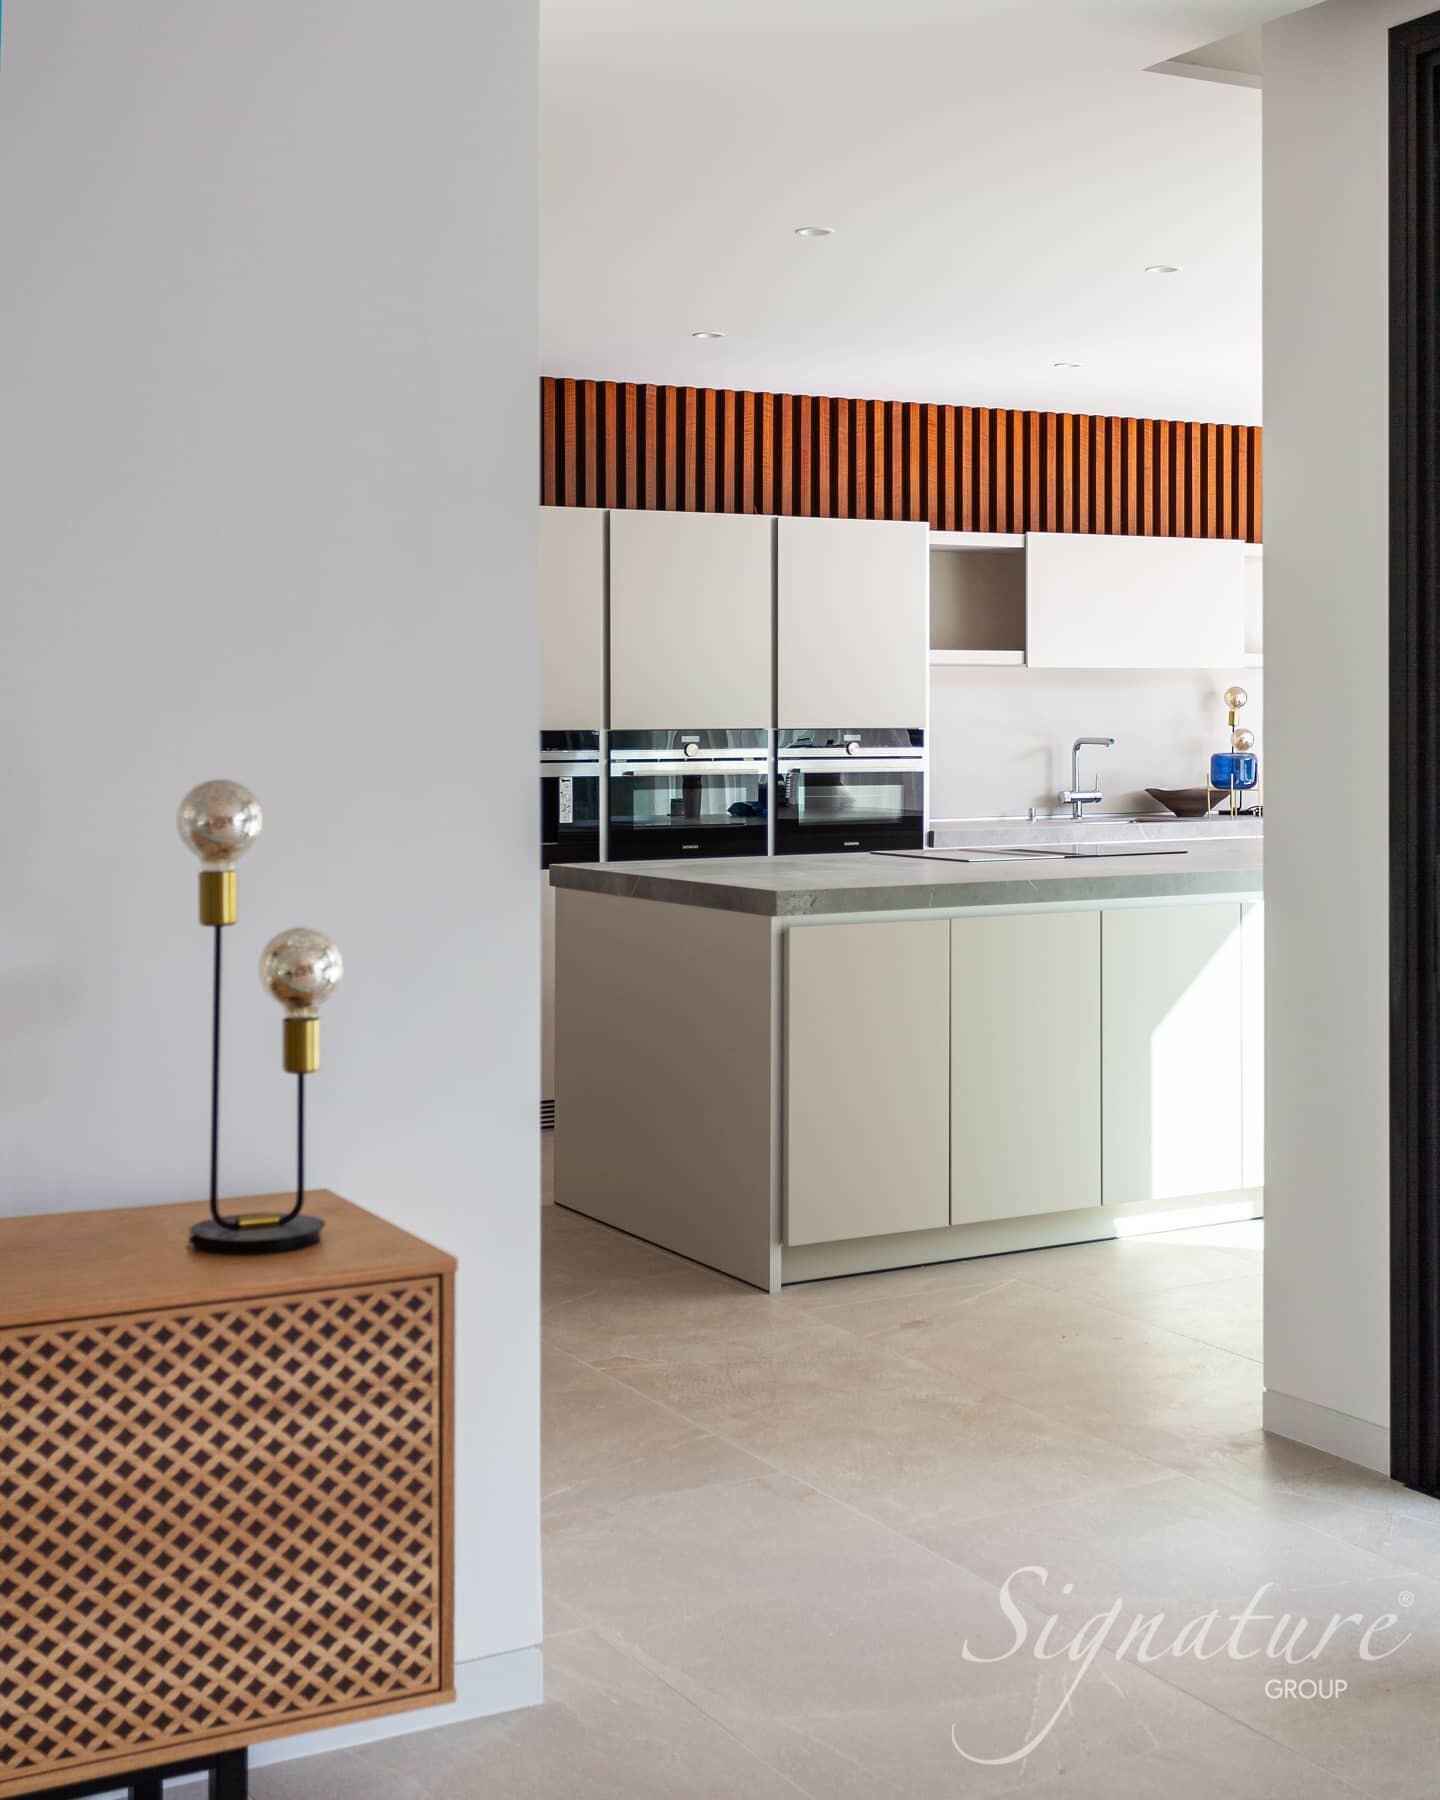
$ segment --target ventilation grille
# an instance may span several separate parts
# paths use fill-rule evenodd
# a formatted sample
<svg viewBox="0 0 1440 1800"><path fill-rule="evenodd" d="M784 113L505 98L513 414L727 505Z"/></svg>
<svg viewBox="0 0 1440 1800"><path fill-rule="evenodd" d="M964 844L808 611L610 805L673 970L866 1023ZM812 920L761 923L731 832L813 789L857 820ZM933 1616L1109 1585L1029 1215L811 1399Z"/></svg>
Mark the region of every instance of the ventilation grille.
<svg viewBox="0 0 1440 1800"><path fill-rule="evenodd" d="M554 1128L555 1119L555 1103L553 1099L541 1100L540 1107L540 1121L542 1130Z"/></svg>
<svg viewBox="0 0 1440 1800"><path fill-rule="evenodd" d="M437 1691L442 1683L442 1492L439 1282L419 1281L0 1332L0 1795L139 1751L174 1752L223 1734L308 1720Z"/></svg>

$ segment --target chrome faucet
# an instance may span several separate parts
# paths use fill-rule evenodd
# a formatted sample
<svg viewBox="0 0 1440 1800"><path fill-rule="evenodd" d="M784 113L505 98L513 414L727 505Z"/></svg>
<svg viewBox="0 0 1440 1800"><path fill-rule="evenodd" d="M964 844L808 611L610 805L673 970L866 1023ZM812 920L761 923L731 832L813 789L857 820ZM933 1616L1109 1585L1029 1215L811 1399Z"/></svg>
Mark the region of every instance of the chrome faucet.
<svg viewBox="0 0 1440 1800"><path fill-rule="evenodd" d="M1114 746L1115 740L1111 737L1082 737L1075 740L1072 750L1072 780L1070 789L1061 793L1059 797L1060 801L1071 806L1074 820L1082 820L1084 805L1099 803L1103 797L1098 787L1083 791L1080 786L1079 763L1081 748L1090 746L1110 748Z"/></svg>

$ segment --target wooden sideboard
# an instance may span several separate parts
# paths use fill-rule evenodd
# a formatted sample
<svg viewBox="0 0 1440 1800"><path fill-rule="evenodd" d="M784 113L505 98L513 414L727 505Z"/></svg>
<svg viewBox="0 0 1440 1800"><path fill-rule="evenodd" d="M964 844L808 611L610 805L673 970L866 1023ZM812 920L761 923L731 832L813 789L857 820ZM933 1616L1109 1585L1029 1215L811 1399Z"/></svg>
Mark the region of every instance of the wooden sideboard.
<svg viewBox="0 0 1440 1800"><path fill-rule="evenodd" d="M453 1258L324 1190L306 1199L327 1226L318 1246L288 1255L214 1258L190 1251L186 1233L206 1209L192 1204L0 1219L0 1797L32 1794L227 1755L264 1740L453 1699L452 1562ZM287 1196L234 1201L241 1211L283 1210Z"/></svg>

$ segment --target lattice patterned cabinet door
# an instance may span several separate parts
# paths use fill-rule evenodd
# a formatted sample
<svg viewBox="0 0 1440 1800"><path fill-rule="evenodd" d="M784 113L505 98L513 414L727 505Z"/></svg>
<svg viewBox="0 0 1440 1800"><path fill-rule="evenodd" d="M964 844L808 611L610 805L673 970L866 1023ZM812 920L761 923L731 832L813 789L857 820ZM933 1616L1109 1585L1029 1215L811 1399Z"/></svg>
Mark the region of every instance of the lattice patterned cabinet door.
<svg viewBox="0 0 1440 1800"><path fill-rule="evenodd" d="M434 1700L450 1685L444 1417L445 1283L433 1277L0 1331L0 1794L22 1793L149 1756L152 1762Z"/></svg>

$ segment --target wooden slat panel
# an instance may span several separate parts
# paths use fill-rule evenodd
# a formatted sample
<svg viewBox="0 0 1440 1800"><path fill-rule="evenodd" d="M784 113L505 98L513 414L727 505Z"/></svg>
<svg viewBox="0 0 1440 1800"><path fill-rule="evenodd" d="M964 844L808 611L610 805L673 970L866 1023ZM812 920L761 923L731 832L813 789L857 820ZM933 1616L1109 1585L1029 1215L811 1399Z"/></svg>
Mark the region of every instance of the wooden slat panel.
<svg viewBox="0 0 1440 1800"><path fill-rule="evenodd" d="M832 458L831 439L833 402L827 398L817 398L813 401L815 426L815 473L817 496L815 509L818 516L832 517Z"/></svg>
<svg viewBox="0 0 1440 1800"><path fill-rule="evenodd" d="M1261 435L1260 427L763 393L543 377L540 390L539 491L544 504L628 507L927 520L933 529L1146 533L1261 540Z"/></svg>
<svg viewBox="0 0 1440 1800"><path fill-rule="evenodd" d="M774 416L775 396L765 393L760 398L759 434L760 494L760 512L766 514L775 512L774 445Z"/></svg>
<svg viewBox="0 0 1440 1800"><path fill-rule="evenodd" d="M1252 544L1262 544L1264 540L1264 508L1260 499L1263 490L1260 476L1264 470L1264 457L1260 443L1260 427L1252 424L1249 428L1249 458L1255 494L1255 504L1249 525L1249 539Z"/></svg>
<svg viewBox="0 0 1440 1800"><path fill-rule="evenodd" d="M801 516L810 516L812 512L813 478L814 473L812 403L811 396L799 396L797 422L799 461L799 479L798 510Z"/></svg>
<svg viewBox="0 0 1440 1800"><path fill-rule="evenodd" d="M904 517L903 407L901 402L891 402L889 410L888 429L888 462L890 493L889 517L898 520Z"/></svg>
<svg viewBox="0 0 1440 1800"><path fill-rule="evenodd" d="M1006 409L993 409L991 414L994 430L994 441L992 457L992 477L994 484L994 514L993 529L1004 532L1010 530L1009 513L1010 484L1009 479L1009 442L1008 429L1010 415Z"/></svg>
<svg viewBox="0 0 1440 1800"><path fill-rule="evenodd" d="M567 379L562 383L561 398L563 441L559 498L560 504L577 504L577 498L575 490L578 437L576 425L576 397L574 381Z"/></svg>
<svg viewBox="0 0 1440 1800"><path fill-rule="evenodd" d="M1141 505L1141 471L1139 445L1139 422L1132 418L1124 421L1125 489L1126 501L1125 532L1136 535L1140 529Z"/></svg>

